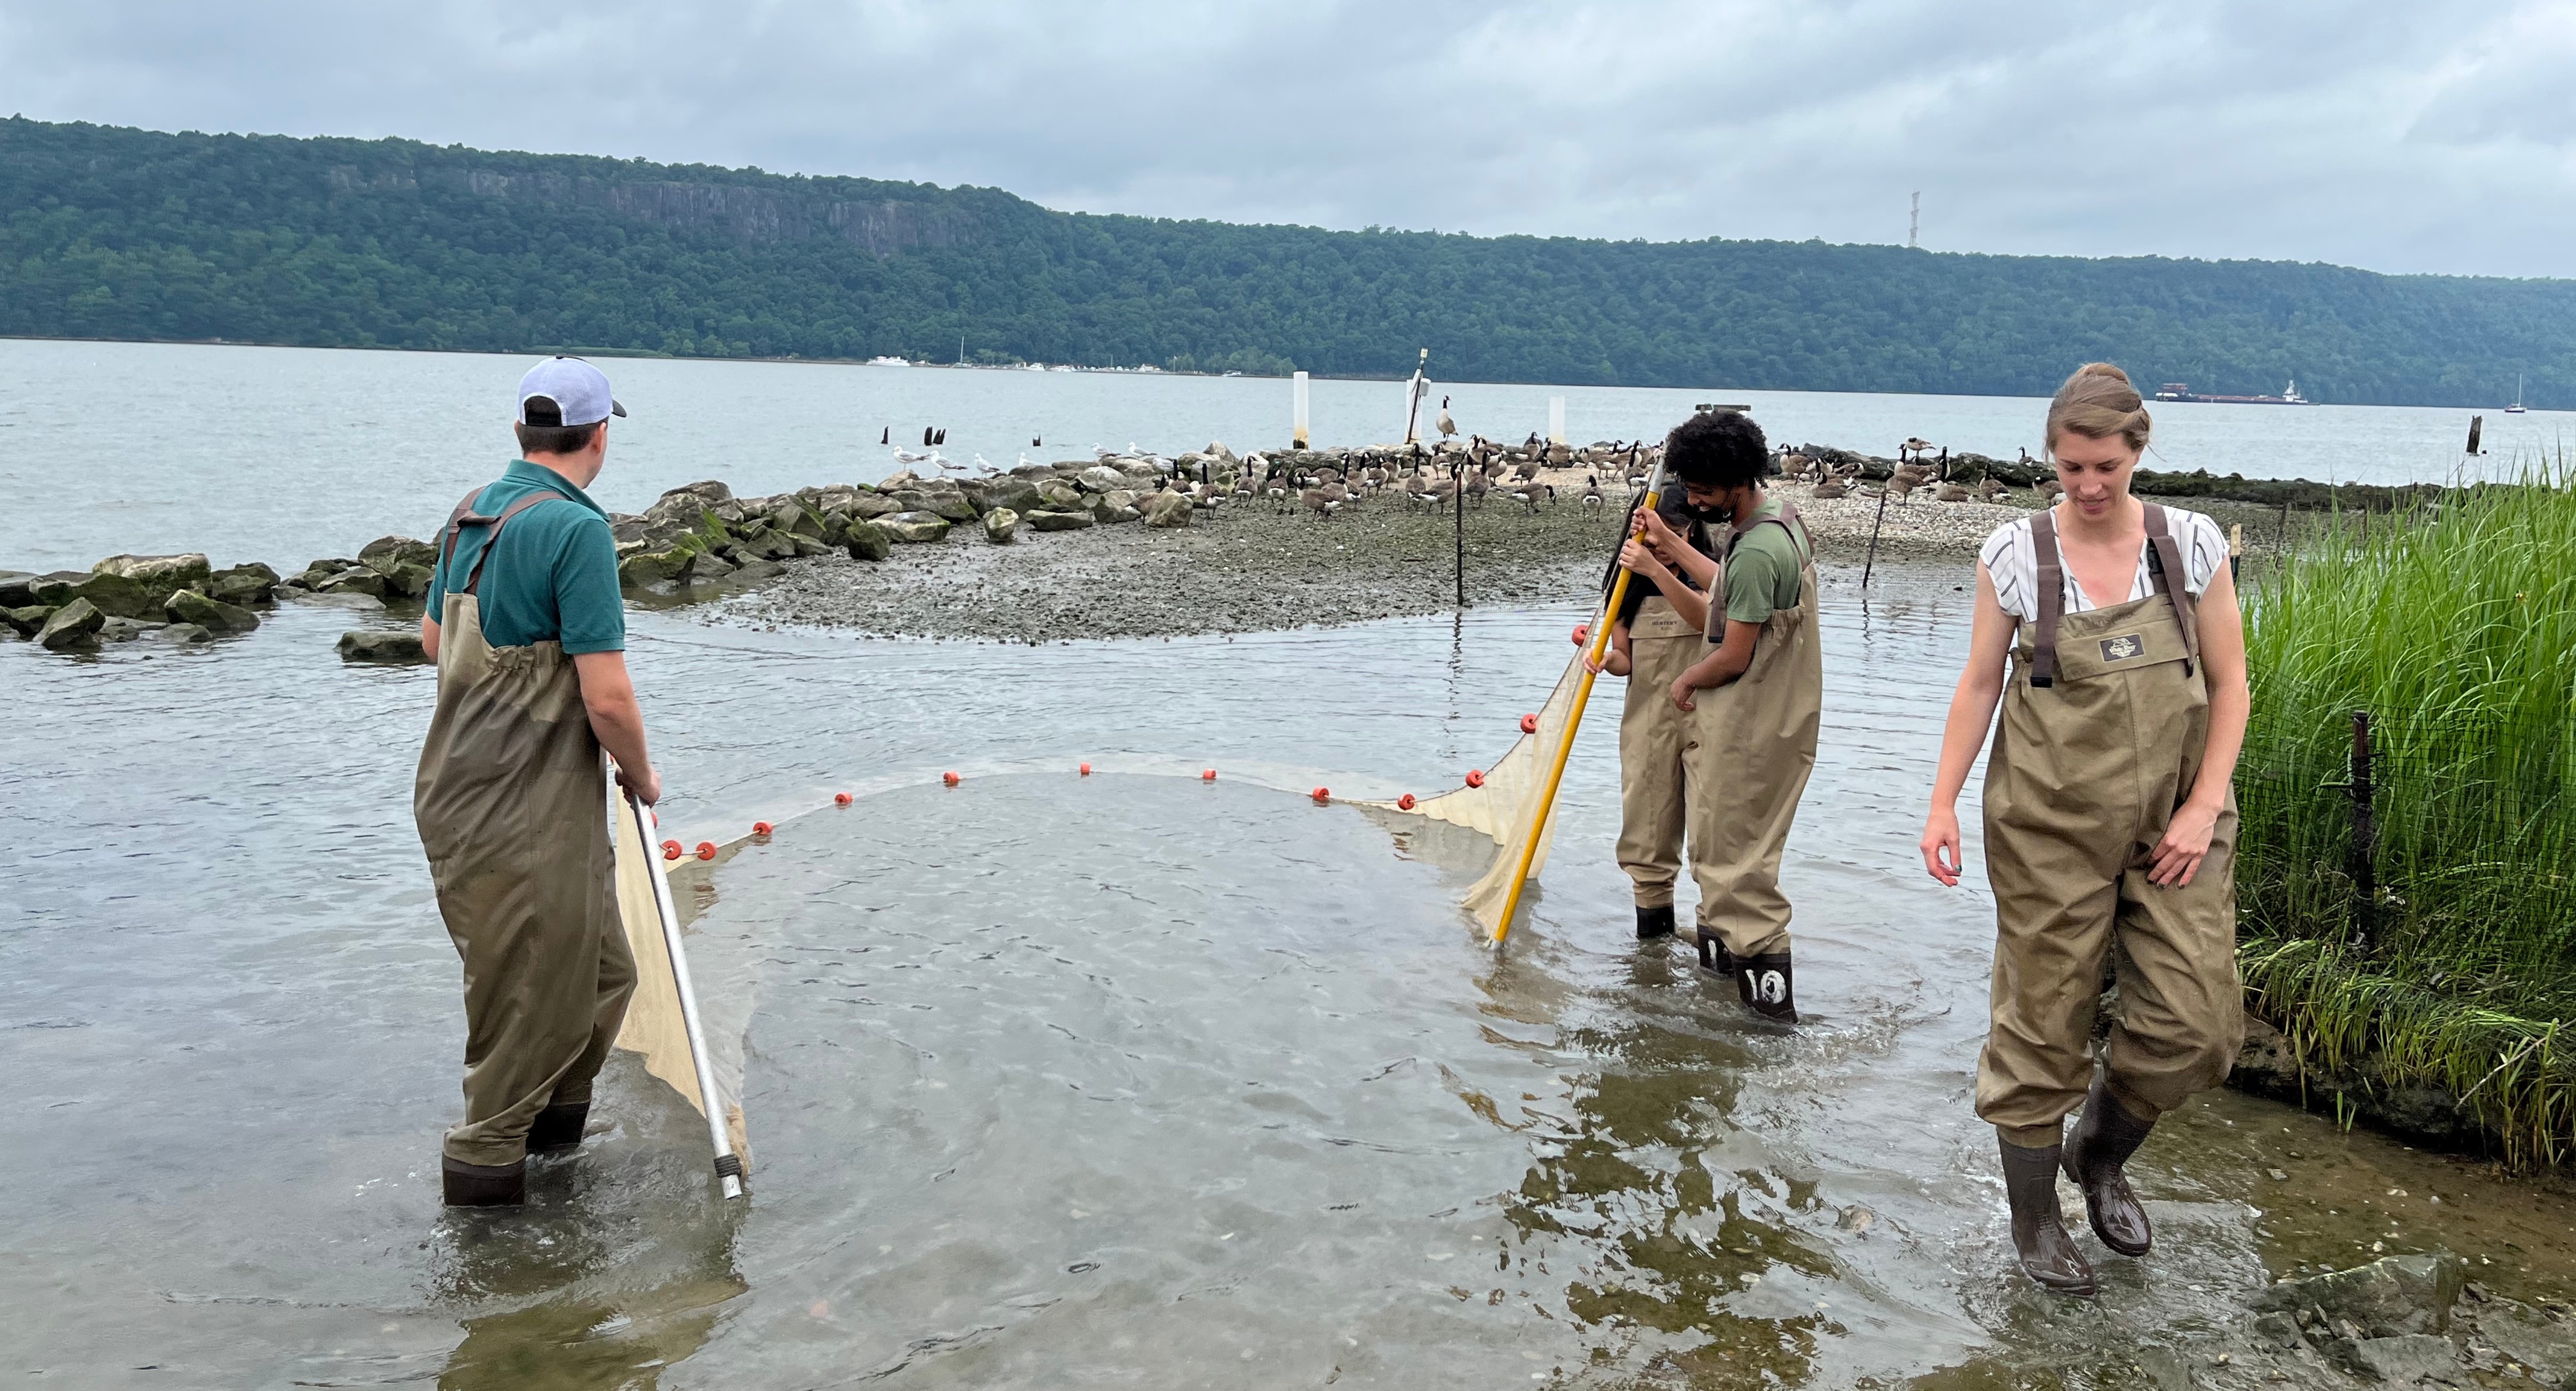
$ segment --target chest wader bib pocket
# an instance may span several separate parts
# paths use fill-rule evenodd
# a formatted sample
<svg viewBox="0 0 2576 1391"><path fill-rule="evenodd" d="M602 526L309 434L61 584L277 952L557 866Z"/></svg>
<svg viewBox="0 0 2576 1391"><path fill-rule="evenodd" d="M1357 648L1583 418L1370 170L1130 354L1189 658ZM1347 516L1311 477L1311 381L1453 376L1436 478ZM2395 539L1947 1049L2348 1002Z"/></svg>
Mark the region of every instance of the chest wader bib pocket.
<svg viewBox="0 0 2576 1391"><path fill-rule="evenodd" d="M1791 905L1778 886L1779 867L1798 806L1814 766L1821 715L1821 646L1816 630L1817 582L1811 542L1794 507L1784 506L1778 515L1760 518L1729 534L1727 556L1754 526L1777 525L1790 536L1801 562L1798 604L1776 609L1762 625L1749 668L1735 682L1697 693L1689 723L1695 786L1711 790L1691 808L1691 866L1700 890L1698 945L1703 966L1735 978L1743 1001L1765 1016L1796 1022L1790 934ZM1711 587L1709 629L1722 636L1727 596L1724 557Z"/></svg>
<svg viewBox="0 0 2576 1391"><path fill-rule="evenodd" d="M1619 731L1622 825L1615 852L1620 867L1631 878L1641 939L1672 934L1672 902L1684 852L1687 806L1703 793L1690 782L1688 717L1671 703L1670 687L1705 651L1700 628L1682 619L1667 599L1658 594L1643 599L1629 624L1631 661Z"/></svg>
<svg viewBox="0 0 2576 1391"><path fill-rule="evenodd" d="M441 565L449 580L441 614L436 707L415 780L415 815L443 918L462 961L467 1025L464 1122L448 1130L445 1148L450 1176L518 1165L539 1112L586 1111L594 1077L615 1036L635 977L622 930L616 921L602 751L590 728L576 668L555 640L494 649L482 637L478 584L502 528L522 510L561 495L542 491L521 499L495 517L474 514L471 495L454 511L442 537ZM461 586L453 571L460 536L467 528L489 528Z"/></svg>
<svg viewBox="0 0 2576 1391"><path fill-rule="evenodd" d="M2159 1115L2223 1079L2241 1043L2243 1008L2235 961L2234 855L2238 816L2230 791L2206 856L2189 886L2150 884L2151 855L2198 778L2209 730L2209 696L2197 649L2196 611L2162 507L2145 505L2151 594L2107 608L2067 614L2053 512L2033 518L2041 615L2020 634L1989 759L1983 806L1984 842L1998 925L1990 998L1991 1028L1979 1060L1976 1112L1997 1128L2010 1163L2059 1146L2064 1118L2082 1102L2086 1118L2063 1160L2085 1189L2096 1229L2116 1251L2144 1252L2147 1227L2117 1167ZM2097 1083L2090 1043L2101 994L2104 960L2115 948L2120 1011L2100 1052L2105 1068Z"/></svg>

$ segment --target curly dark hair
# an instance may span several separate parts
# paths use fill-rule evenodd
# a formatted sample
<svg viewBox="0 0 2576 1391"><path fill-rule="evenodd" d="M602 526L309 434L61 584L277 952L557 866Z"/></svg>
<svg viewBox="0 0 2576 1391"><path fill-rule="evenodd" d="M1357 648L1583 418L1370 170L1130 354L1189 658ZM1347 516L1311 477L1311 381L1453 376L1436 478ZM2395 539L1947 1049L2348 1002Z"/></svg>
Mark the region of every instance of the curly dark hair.
<svg viewBox="0 0 2576 1391"><path fill-rule="evenodd" d="M1729 488L1760 482L1770 470L1769 450L1763 430L1747 415L1737 411L1700 411L1670 431L1665 444L1666 471L1683 483L1706 488Z"/></svg>

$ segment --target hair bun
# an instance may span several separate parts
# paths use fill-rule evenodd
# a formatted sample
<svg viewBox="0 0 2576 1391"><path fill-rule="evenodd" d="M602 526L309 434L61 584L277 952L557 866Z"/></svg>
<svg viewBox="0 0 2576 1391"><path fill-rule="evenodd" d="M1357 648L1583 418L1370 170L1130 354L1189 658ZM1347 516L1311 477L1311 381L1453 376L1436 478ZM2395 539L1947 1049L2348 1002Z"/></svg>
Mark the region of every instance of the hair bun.
<svg viewBox="0 0 2576 1391"><path fill-rule="evenodd" d="M2131 379L2125 371L2116 365L2105 362L2090 362L2079 367L2074 375L2078 377L2104 377L2113 379L2124 386L2133 386Z"/></svg>

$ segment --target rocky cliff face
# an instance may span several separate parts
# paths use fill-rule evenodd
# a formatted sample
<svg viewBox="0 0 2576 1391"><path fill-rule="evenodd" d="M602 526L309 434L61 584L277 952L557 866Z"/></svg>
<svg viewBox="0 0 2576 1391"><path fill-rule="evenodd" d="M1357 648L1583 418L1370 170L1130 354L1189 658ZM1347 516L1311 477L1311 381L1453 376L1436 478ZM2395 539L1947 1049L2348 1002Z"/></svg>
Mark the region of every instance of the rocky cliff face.
<svg viewBox="0 0 2576 1391"><path fill-rule="evenodd" d="M980 239L976 219L966 210L927 200L846 200L821 192L790 192L731 184L670 181L621 181L551 172L509 174L479 169L403 166L367 170L342 164L327 171L330 188L341 193L409 193L428 188L514 201L594 208L637 221L754 245L828 239L845 241L881 258L908 250L965 246Z"/></svg>

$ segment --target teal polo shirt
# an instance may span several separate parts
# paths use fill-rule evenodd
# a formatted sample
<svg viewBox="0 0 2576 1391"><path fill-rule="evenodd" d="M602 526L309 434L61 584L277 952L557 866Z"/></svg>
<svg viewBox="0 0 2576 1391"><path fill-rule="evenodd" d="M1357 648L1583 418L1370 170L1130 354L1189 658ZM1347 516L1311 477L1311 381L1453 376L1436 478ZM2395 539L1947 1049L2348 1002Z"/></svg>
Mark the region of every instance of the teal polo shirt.
<svg viewBox="0 0 2576 1391"><path fill-rule="evenodd" d="M605 511L561 475L523 459L511 462L502 477L477 494L474 511L492 517L532 492L552 491L563 499L540 502L503 525L476 590L481 628L487 643L498 648L558 640L568 656L625 649L623 602L614 537ZM451 581L461 587L491 539L492 527L462 527L453 554L438 563L426 600L428 616L439 620Z"/></svg>

